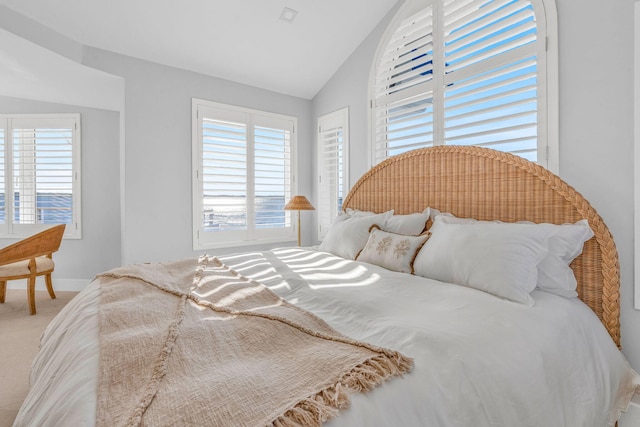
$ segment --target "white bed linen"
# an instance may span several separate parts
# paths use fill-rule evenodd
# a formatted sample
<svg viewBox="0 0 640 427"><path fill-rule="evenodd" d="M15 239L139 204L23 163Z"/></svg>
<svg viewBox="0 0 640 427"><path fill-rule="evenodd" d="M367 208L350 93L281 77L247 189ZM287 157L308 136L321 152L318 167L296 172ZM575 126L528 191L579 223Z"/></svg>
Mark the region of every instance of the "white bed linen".
<svg viewBox="0 0 640 427"><path fill-rule="evenodd" d="M619 351L594 313L580 301L535 290L535 307L506 301L476 290L401 273L395 273L370 264L343 259L321 252L296 247L221 257L223 261L244 275L262 282L284 298L318 315L339 331L355 339L398 350L415 359L415 368L409 375L393 379L364 395L353 395L351 407L330 422L329 426L602 426L613 425L621 410L625 409L640 380ZM43 334L40 352L33 363L32 388L17 417L14 426L53 425L94 426L99 345L97 314L100 280L96 280L68 304Z"/></svg>

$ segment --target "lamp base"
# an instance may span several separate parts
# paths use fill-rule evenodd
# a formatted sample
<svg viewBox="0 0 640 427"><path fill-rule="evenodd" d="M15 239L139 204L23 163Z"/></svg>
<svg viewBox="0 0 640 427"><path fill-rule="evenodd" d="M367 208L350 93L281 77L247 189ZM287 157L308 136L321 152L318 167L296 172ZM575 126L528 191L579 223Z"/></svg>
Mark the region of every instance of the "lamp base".
<svg viewBox="0 0 640 427"><path fill-rule="evenodd" d="M301 213L299 209L298 211L298 221L297 230L298 234L297 238L298 246L299 248L301 245Z"/></svg>

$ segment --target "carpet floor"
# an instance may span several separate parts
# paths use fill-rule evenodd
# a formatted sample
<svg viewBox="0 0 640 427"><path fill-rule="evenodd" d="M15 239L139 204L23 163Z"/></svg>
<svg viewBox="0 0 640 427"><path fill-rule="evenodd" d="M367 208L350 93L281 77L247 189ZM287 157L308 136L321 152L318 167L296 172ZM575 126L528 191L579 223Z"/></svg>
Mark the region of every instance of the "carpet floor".
<svg viewBox="0 0 640 427"><path fill-rule="evenodd" d="M7 427L11 426L29 389L29 374L31 365L39 346L40 337L49 323L55 316L77 293L56 291L57 298L52 301L46 291L36 291L36 304L37 314L32 316L28 311L26 290L7 289L5 303L0 305L0 427Z"/></svg>

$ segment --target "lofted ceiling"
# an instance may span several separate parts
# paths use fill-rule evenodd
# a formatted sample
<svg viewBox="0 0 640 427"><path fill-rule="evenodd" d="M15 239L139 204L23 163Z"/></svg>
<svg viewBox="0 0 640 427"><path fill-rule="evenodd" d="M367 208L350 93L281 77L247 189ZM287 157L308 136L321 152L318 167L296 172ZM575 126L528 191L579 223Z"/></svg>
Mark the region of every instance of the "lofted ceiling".
<svg viewBox="0 0 640 427"><path fill-rule="evenodd" d="M0 0L1 4L81 44L213 76L311 100L322 87L393 6L397 0L157 0L118 0L100 1L74 0ZM293 22L283 21L280 17L285 7L297 11Z"/></svg>

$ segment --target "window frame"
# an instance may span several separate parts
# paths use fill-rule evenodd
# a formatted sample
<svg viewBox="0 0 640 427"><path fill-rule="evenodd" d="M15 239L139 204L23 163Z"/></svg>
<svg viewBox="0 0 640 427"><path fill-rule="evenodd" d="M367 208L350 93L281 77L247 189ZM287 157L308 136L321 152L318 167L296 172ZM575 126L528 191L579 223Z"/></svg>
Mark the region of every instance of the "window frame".
<svg viewBox="0 0 640 427"><path fill-rule="evenodd" d="M322 143L322 130L323 126L332 126L342 129L342 182L336 184L341 185L343 198L345 197L349 189L349 107L345 107L341 109L318 117L317 132L317 143L318 147L317 151L318 161L318 205L317 216L318 220L317 235L319 242L324 238L331 222L323 222L323 217L324 209L331 210L331 206L328 207L323 205L323 185L322 180L323 176L325 152ZM330 195L327 197L332 198L334 193L336 196L340 193L338 188L333 188ZM338 212L331 214L329 211L329 218L334 219Z"/></svg>
<svg viewBox="0 0 640 427"><path fill-rule="evenodd" d="M559 126L558 65L557 16L555 0L528 0L533 8L538 25L537 43L538 103L537 111L538 117L537 137L538 149L537 163L545 167L554 173L559 174ZM376 154L376 110L375 101L376 81L378 66L387 46L398 28L405 19L416 14L425 7L434 6L443 0L407 0L398 10L388 25L379 42L370 69L368 97L369 108L368 121L368 166L371 167L377 163ZM444 118L441 112L434 112L434 121L433 126L441 129L444 125ZM433 145L442 145L445 141L435 140ZM439 24L434 24L434 31L438 30Z"/></svg>
<svg viewBox="0 0 640 427"><path fill-rule="evenodd" d="M82 213L81 154L82 136L81 113L53 113L51 114L0 114L0 125L4 133L4 186L5 196L16 191L13 187L13 129L18 127L14 126L14 122L35 122L34 129L52 127L50 123L64 123L59 126L70 125L72 132L72 151L71 155L72 167L72 222L65 227L64 239L82 239ZM44 224L22 224L4 220L6 222L0 224L0 238L25 238L51 227L54 223ZM14 206L5 199L5 218L13 218Z"/></svg>
<svg viewBox="0 0 640 427"><path fill-rule="evenodd" d="M262 229L256 228L255 216L249 207L253 202L247 206L247 230L208 232L203 229L202 219L203 205L202 161L203 145L203 135L201 123L201 118L205 116L206 110L219 110L231 117L239 117L244 115L247 128L247 163L246 188L252 190L247 192L247 201L251 196L255 198L254 137L253 129L257 126L263 126L269 123L278 123L290 125L290 180L289 185L291 196L297 194L297 117L280 114L200 99L192 98L192 210L193 250L200 250L235 247L294 241L296 240L296 225L291 211L284 211L286 227Z"/></svg>
<svg viewBox="0 0 640 427"><path fill-rule="evenodd" d="M635 253L634 260L634 308L640 311L640 2L635 2L634 7L634 108L634 238L634 249Z"/></svg>

